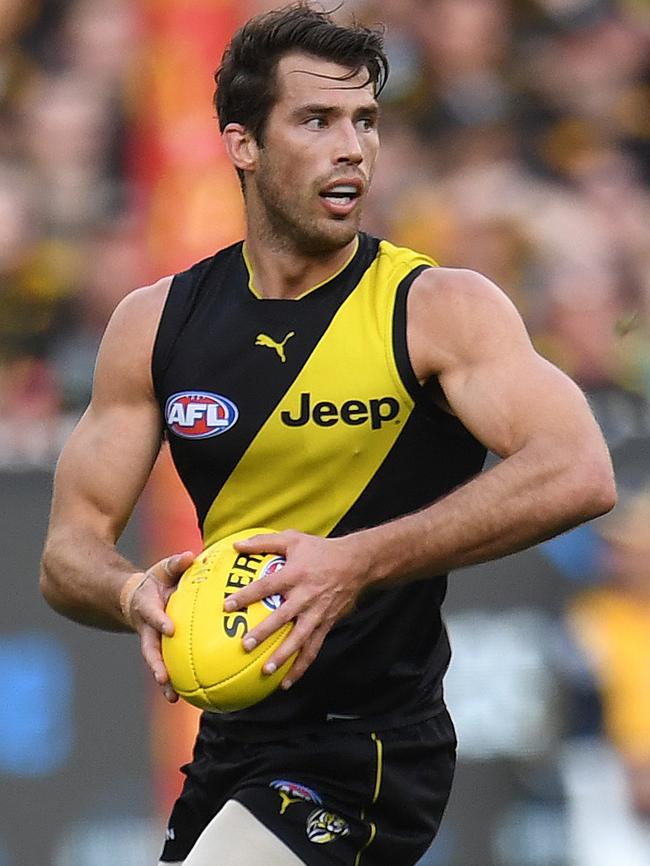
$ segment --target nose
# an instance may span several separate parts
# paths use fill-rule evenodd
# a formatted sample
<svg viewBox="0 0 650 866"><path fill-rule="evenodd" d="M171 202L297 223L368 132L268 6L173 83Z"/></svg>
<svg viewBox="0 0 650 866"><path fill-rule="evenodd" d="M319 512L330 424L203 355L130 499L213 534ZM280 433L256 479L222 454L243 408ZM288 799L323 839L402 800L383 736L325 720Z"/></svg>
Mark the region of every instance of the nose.
<svg viewBox="0 0 650 866"><path fill-rule="evenodd" d="M336 143L333 162L337 164L343 163L357 165L363 161L363 154L357 129L352 121L346 119L340 121Z"/></svg>

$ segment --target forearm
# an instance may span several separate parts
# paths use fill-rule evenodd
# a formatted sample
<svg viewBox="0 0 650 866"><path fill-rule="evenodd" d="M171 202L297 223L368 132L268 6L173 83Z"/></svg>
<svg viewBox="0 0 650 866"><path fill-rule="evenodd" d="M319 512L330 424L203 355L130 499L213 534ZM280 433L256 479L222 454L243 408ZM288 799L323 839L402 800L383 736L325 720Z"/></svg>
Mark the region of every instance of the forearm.
<svg viewBox="0 0 650 866"><path fill-rule="evenodd" d="M86 532L72 530L65 533L54 533L49 537L43 554L40 584L42 593L50 606L62 615L83 624L111 631L131 630L124 620L120 607L120 592L126 580L139 570L121 556L112 543Z"/></svg>
<svg viewBox="0 0 650 866"><path fill-rule="evenodd" d="M613 487L607 459L592 463L578 458L559 461L541 444L525 448L423 510L358 534L362 549L368 551L371 575L368 583L390 583L445 573L453 569L501 557L519 551L606 512L613 505Z"/></svg>

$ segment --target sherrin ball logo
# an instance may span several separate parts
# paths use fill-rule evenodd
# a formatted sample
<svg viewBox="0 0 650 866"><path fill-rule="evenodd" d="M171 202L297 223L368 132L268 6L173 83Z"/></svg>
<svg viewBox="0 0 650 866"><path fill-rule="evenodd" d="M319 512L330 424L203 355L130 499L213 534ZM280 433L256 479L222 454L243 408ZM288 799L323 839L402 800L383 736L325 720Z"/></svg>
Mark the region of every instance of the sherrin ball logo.
<svg viewBox="0 0 650 866"><path fill-rule="evenodd" d="M239 414L236 405L224 396L205 391L187 391L174 394L168 398L165 408L165 420L170 431L183 438L196 439L213 437L224 433L236 423Z"/></svg>
<svg viewBox="0 0 650 866"><path fill-rule="evenodd" d="M286 561L283 557L278 556L266 563L260 574L260 578L277 572L283 567ZM284 598L279 594L275 594L262 599L262 602L269 610L274 611L280 607L284 600Z"/></svg>

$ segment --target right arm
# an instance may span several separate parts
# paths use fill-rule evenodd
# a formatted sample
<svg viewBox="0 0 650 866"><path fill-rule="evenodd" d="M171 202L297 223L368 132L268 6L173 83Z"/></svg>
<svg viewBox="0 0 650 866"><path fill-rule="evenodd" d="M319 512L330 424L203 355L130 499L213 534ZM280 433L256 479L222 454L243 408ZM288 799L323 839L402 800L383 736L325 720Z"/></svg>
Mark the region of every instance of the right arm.
<svg viewBox="0 0 650 866"><path fill-rule="evenodd" d="M170 282L169 278L131 293L118 305L105 332L98 356L91 403L68 441L60 457L55 476L50 522L42 559L41 589L47 602L60 613L81 623L110 630L134 630L140 634L143 653L159 682L167 682L159 650L159 634L174 628L163 610L168 597L183 570L191 563L191 554L170 557L143 573L118 553L115 546L147 480L159 450L162 433L159 408L155 399L150 370L153 342ZM137 600L127 591L126 617L123 609L125 584L134 588L144 579L145 584L138 589Z"/></svg>

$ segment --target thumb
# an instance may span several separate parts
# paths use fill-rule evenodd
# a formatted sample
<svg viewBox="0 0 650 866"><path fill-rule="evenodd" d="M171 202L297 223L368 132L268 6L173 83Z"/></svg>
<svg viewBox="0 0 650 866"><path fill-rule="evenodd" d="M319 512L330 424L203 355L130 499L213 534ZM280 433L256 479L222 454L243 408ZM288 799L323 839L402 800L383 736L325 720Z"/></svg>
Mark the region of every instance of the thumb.
<svg viewBox="0 0 650 866"><path fill-rule="evenodd" d="M173 554L161 560L150 567L149 574L155 578L160 584L168 586L175 586L182 575L189 567L194 560L195 556L193 552L188 550L181 553Z"/></svg>

